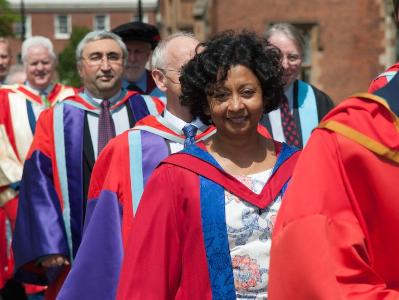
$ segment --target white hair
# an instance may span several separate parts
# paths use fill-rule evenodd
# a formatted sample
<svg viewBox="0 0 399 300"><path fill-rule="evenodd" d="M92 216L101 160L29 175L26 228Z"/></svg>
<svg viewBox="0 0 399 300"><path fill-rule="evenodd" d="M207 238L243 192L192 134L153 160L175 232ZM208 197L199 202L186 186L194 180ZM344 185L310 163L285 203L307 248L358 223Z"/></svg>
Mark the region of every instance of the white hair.
<svg viewBox="0 0 399 300"><path fill-rule="evenodd" d="M47 48L51 59L54 61L56 60L56 56L52 42L48 38L41 36L32 36L24 41L22 44L21 51L21 57L23 64L26 64L27 60L28 53L30 48L36 46L41 46Z"/></svg>
<svg viewBox="0 0 399 300"><path fill-rule="evenodd" d="M304 54L305 44L304 38L302 34L294 25L287 23L277 23L270 26L270 28L266 31L265 36L265 37L268 41L275 33L280 33L284 35L290 39L296 44L299 49L302 58Z"/></svg>
<svg viewBox="0 0 399 300"><path fill-rule="evenodd" d="M165 67L165 51L169 42L176 38L181 37L185 37L190 38L197 41L196 37L191 33L181 31L183 32L177 32L161 40L157 46L154 50L151 59L151 65L153 69L161 69Z"/></svg>

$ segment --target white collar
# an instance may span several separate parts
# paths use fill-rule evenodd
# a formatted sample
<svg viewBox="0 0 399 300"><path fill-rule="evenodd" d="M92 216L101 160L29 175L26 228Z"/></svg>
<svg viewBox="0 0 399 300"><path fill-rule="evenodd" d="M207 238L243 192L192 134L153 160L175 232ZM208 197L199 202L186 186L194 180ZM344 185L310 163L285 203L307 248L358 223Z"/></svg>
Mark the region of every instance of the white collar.
<svg viewBox="0 0 399 300"><path fill-rule="evenodd" d="M163 118L168 122L172 124L177 128L182 131L183 127L189 124L178 117L174 115L166 109L165 109L163 113ZM200 129L206 126L204 124L199 118L196 118L196 119L190 122L190 123Z"/></svg>
<svg viewBox="0 0 399 300"><path fill-rule="evenodd" d="M84 89L84 94L85 94L89 97L95 102L100 105L101 103L104 99L97 98L93 97L91 93L86 89ZM121 96L122 90L118 90L120 91L115 94L115 95L108 99L111 103L112 104L113 104L118 100L119 100Z"/></svg>
<svg viewBox="0 0 399 300"><path fill-rule="evenodd" d="M26 86L35 91L40 95L44 94L45 95L49 95L53 88L54 88L54 85L55 84L51 83L43 90L38 89L34 87L27 81L23 84Z"/></svg>

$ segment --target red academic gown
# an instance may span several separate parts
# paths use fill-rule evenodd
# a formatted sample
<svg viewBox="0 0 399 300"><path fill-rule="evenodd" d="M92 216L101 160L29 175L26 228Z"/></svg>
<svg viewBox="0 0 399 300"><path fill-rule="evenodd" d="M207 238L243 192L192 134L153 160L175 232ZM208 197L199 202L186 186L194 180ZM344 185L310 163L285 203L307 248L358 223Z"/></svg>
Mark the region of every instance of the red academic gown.
<svg viewBox="0 0 399 300"><path fill-rule="evenodd" d="M235 299L236 295L227 234L225 215L225 189L259 208L265 208L279 193L283 193L292 171L297 149L276 143L278 158L271 178L279 178L278 174L284 174L274 193L269 190L271 179L259 195L255 194L232 176L224 172L218 164L208 152L196 146L187 147L182 153L170 155L154 172L147 185L131 228L121 273L117 299L199 299Z"/></svg>
<svg viewBox="0 0 399 300"><path fill-rule="evenodd" d="M14 231L18 203L17 190L22 173L22 166L25 160L27 153L32 141L36 123L36 119L32 109L32 104L36 104L48 107L53 106L59 101L76 93L75 89L58 83L55 83L47 98L48 102L44 102L37 92L23 85L4 85L0 90L0 124L3 136L0 143L5 143L1 148L8 153L0 158L0 168L4 177L0 184L0 197L2 205L0 211L0 289L7 279L12 277L13 269L13 263L10 240L6 238L6 221L9 222L11 231ZM32 287L28 287L27 292L34 292L38 289Z"/></svg>
<svg viewBox="0 0 399 300"><path fill-rule="evenodd" d="M125 246L127 241L127 237L141 196L141 192L148 179L157 165L171 153L168 141L183 144L185 139L183 133L160 116L148 116L138 122L134 128L114 138L103 150L94 167L90 185L83 238L73 266L59 294L57 299L115 299L116 290ZM198 131L196 137L197 141L208 138L215 132L214 127L206 127ZM134 158L138 154L140 162ZM87 270L91 270L88 274Z"/></svg>
<svg viewBox="0 0 399 300"><path fill-rule="evenodd" d="M392 77L396 74L399 69L399 62L391 66L384 72L377 76L371 83L368 90L369 93L373 93L387 84Z"/></svg>
<svg viewBox="0 0 399 300"><path fill-rule="evenodd" d="M399 120L390 110L383 99L366 93L349 98L329 113L312 135L298 162L278 215L272 243L269 284L269 300L350 299L368 300L387 299L399 299L399 240L396 235L399 224L399 205L396 200L399 190Z"/></svg>
<svg viewBox="0 0 399 300"><path fill-rule="evenodd" d="M49 299L54 299L69 269L64 267L44 268L37 261L45 256L52 254L64 255L72 262L80 243L83 225L85 207L84 202L84 182L89 179L91 170L85 166L95 158L90 156L87 145L91 145L90 133L86 129L85 121L87 112L99 114L100 109L89 101L84 94L78 94L73 97L68 98L54 108L44 111L40 116L32 145L25 161L20 194L20 200L13 244L16 266L16 277L23 282L33 283L41 285L48 285L46 296L49 295ZM120 98L110 109L116 109L125 104L128 111L129 120L132 124L150 113L149 105L146 99L134 92L123 91ZM155 108L162 109L162 103L156 98L151 105Z"/></svg>

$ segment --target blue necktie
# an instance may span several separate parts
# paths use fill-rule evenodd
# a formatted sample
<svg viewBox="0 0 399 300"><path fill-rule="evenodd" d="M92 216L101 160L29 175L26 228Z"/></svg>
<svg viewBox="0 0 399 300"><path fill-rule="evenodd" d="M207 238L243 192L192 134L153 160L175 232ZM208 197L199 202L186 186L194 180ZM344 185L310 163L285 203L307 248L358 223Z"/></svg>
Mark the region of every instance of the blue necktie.
<svg viewBox="0 0 399 300"><path fill-rule="evenodd" d="M184 148L194 144L195 142L195 136L198 129L197 127L191 124L188 124L184 126L182 130L186 138L184 142Z"/></svg>

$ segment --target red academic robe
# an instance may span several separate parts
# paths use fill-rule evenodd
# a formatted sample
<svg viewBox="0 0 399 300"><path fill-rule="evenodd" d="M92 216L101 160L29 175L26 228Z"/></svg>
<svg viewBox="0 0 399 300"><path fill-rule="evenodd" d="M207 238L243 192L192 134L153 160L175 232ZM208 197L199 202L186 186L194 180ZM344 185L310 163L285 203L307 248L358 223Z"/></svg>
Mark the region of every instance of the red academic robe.
<svg viewBox="0 0 399 300"><path fill-rule="evenodd" d="M62 267L45 268L38 262L41 258L51 254L65 255L71 263L80 244L84 217L84 181L91 175L85 172L85 163L88 159L83 153L88 142L91 146L90 133L85 132L85 117L87 113L99 113L99 108L93 104L84 94L79 94L65 100L54 108L44 111L40 116L32 145L25 161L21 187L17 221L13 242L13 248L16 265L16 272L15 277L21 281L43 285L48 285L47 295L53 300L69 269ZM110 109L116 109L125 104L133 117L130 122L134 123L150 113L148 101L136 93L123 91L120 98ZM162 106L160 100L154 99L150 106L157 108Z"/></svg>
<svg viewBox="0 0 399 300"><path fill-rule="evenodd" d="M59 294L57 299L114 299L118 282L121 265L129 231L140 199L141 193L148 179L157 165L171 153L170 148L167 142L173 142L183 144L185 139L184 134L159 116L148 116L138 122L134 128L114 138L103 150L94 167L91 179L86 214L84 235L72 268ZM215 132L214 127L206 127L196 133L196 141L206 139ZM138 154L140 162L134 158ZM92 270L88 274L87 270Z"/></svg>
<svg viewBox="0 0 399 300"><path fill-rule="evenodd" d="M396 74L399 69L399 62L391 66L384 72L376 77L371 83L368 90L369 93L373 93L377 90L385 86L390 79Z"/></svg>
<svg viewBox="0 0 399 300"><path fill-rule="evenodd" d="M1 202L0 214L0 289L7 279L12 277L14 263L11 254L11 240L7 240L6 233L6 221L8 220L12 232L13 232L15 224L18 203L17 190L15 190L21 178L22 172L22 166L24 162L29 148L32 142L36 121L32 108L32 104L37 104L45 106L54 106L57 102L75 94L75 89L61 84L55 83L47 98L46 104L37 92L23 85L4 85L0 90L0 122L1 138L0 143L3 151L0 157L0 204ZM37 288L29 287L27 292L35 292Z"/></svg>
<svg viewBox="0 0 399 300"><path fill-rule="evenodd" d="M279 194L284 192L293 168L297 149L276 143L278 158L271 178L281 178L280 184L268 184L279 180L270 180L260 194L255 194L232 176L224 172L214 159L204 150L196 146L188 147L180 154L173 154L155 170L145 189L136 215L131 228L122 268L118 290L117 299L202 299L235 299L236 295L228 242L225 215L225 189L259 208L265 208ZM274 193L269 190L269 186L275 186ZM280 177L276 174L285 174Z"/></svg>
<svg viewBox="0 0 399 300"><path fill-rule="evenodd" d="M7 182L11 178L15 180L15 176L19 175L18 182L22 173L22 164L24 163L27 153L32 142L35 129L36 121L37 121L32 109L32 104L39 105L46 107L54 106L59 101L76 94L76 89L58 83L55 84L47 97L47 102L44 102L40 95L35 91L23 85L11 85L3 86L0 90L0 125L1 135L0 143L5 143L3 150L6 150L6 155L0 157L0 168L5 178L0 178L0 202L4 203L17 195L11 191L8 185L14 182Z"/></svg>
<svg viewBox="0 0 399 300"><path fill-rule="evenodd" d="M360 94L346 100L329 113L312 135L298 162L278 215L272 243L269 284L269 300L350 299L356 300L399 299L399 240L396 236L399 225L399 205L396 200L399 190L399 120L390 110L382 98L367 94Z"/></svg>

